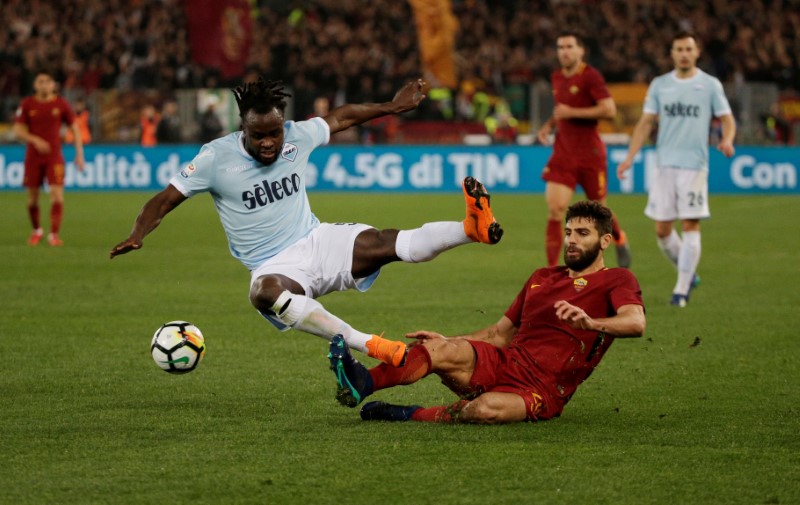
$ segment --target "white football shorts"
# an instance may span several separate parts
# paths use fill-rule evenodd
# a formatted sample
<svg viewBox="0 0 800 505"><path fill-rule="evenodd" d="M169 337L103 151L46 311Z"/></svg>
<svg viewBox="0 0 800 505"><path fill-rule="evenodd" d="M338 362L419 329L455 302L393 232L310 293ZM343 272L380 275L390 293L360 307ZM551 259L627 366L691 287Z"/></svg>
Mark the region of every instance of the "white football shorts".
<svg viewBox="0 0 800 505"><path fill-rule="evenodd" d="M251 285L261 276L268 274L280 274L290 278L302 286L307 297L315 298L334 291L342 291L355 288L360 291L365 291L370 288L378 276L379 270L366 278L354 279L351 272L355 239L362 231L373 228L369 225L356 223L320 223L310 234L264 262L251 272Z"/></svg>
<svg viewBox="0 0 800 505"><path fill-rule="evenodd" d="M648 201L645 211L646 216L656 221L673 221L677 219L705 219L710 217L710 212L708 200L708 170L699 170L669 167L660 167L655 170L654 176L650 183L648 195Z"/></svg>

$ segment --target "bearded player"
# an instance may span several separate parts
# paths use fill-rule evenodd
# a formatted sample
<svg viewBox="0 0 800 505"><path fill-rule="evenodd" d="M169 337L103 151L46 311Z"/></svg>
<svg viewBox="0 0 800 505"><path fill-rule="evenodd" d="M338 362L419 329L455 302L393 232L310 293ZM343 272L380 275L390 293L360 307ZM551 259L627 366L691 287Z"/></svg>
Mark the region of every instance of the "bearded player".
<svg viewBox="0 0 800 505"><path fill-rule="evenodd" d="M523 285L514 302L494 325L461 336L445 337L432 331L418 331L405 335L418 340L410 348L405 366L399 369L381 365L368 370L351 356L345 342L338 336L331 342L329 358L338 383L337 399L344 405L355 407L366 397L382 389L413 383L430 374L437 374L461 399L450 405L431 407L393 405L381 402L369 402L361 408L361 419L369 420L482 423L502 423L546 420L560 415L579 385L588 378L616 338L641 337L646 324L640 286L628 269L604 267L603 252L611 245L612 212L597 201L580 201L569 207L566 214L566 242L563 255L566 266L537 269Z"/></svg>

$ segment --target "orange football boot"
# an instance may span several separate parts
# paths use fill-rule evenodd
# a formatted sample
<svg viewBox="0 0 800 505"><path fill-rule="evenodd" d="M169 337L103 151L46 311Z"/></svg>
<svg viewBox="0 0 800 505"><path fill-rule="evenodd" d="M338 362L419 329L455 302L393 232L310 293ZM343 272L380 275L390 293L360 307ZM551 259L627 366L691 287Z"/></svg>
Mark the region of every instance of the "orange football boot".
<svg viewBox="0 0 800 505"><path fill-rule="evenodd" d="M407 347L405 343L386 339L378 335L373 335L371 339L365 344L368 350L368 356L378 359L385 363L395 367L401 367L405 362L407 351Z"/></svg>
<svg viewBox="0 0 800 505"><path fill-rule="evenodd" d="M59 247L64 245L63 240L61 240L57 234L53 233L49 233L48 236L48 244L52 247Z"/></svg>
<svg viewBox="0 0 800 505"><path fill-rule="evenodd" d="M472 177L465 177L462 186L466 204L466 217L463 223L465 233L472 241L490 244L495 244L499 242L503 234L503 230L500 224L494 218L490 205L490 196L482 183Z"/></svg>
<svg viewBox="0 0 800 505"><path fill-rule="evenodd" d="M42 229L35 229L37 230L33 230L28 240L28 245L32 246L36 246L40 242L44 235L44 233Z"/></svg>

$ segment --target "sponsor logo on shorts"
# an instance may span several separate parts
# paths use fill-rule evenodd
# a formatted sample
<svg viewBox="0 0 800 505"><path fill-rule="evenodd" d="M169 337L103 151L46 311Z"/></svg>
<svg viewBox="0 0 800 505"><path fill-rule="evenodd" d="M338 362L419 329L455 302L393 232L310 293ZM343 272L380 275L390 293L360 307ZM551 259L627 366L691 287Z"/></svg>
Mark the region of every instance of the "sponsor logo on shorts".
<svg viewBox="0 0 800 505"><path fill-rule="evenodd" d="M533 400L530 404L530 417L537 418L539 414L542 410L544 406L543 397L536 393L530 392Z"/></svg>

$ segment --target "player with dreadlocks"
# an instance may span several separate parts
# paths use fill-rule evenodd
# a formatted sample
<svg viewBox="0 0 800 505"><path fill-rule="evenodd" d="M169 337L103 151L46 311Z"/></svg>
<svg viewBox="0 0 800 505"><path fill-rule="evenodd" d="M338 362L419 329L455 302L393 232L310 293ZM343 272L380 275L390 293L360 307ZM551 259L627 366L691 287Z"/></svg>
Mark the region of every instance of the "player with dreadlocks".
<svg viewBox="0 0 800 505"><path fill-rule="evenodd" d="M233 89L239 108L242 129L204 145L192 161L171 179L168 186L146 203L136 220L130 236L111 250L111 258L141 248L145 236L156 228L164 216L189 197L206 191L211 194L227 237L231 254L250 270L250 300L254 307L279 330L294 328L329 340L341 333L349 346L393 366L402 366L407 352L405 343L357 330L325 309L315 298L331 292L352 289L365 291L372 285L384 265L397 261L413 263L431 260L442 252L460 245L475 242L494 244L500 240L503 230L493 217L488 194L482 184L469 176L463 183L467 216L462 222L433 222L412 230L378 229L359 223L321 223L311 211L306 192L306 173L309 157L313 149L328 142L332 134L381 116L406 112L416 108L425 97L426 83L420 79L404 85L389 103L345 104L325 116L297 122L285 119L286 94L279 82L260 79Z"/></svg>

